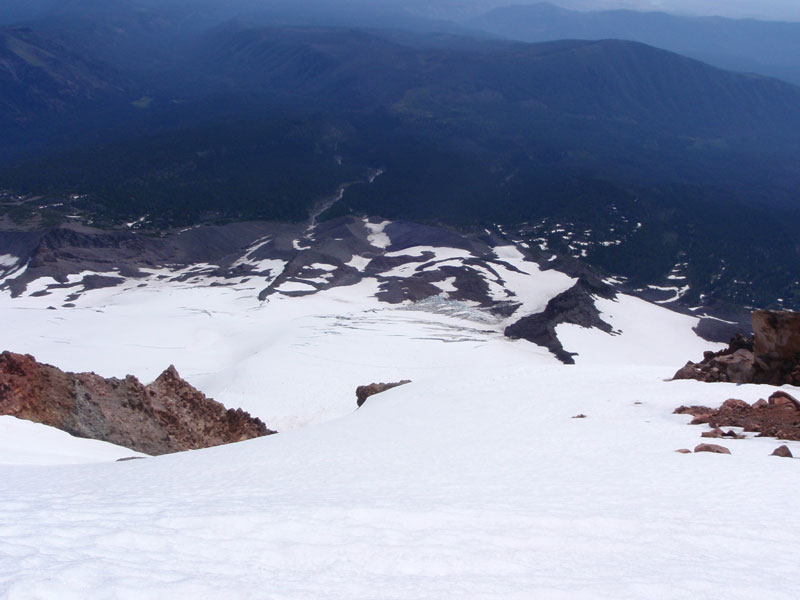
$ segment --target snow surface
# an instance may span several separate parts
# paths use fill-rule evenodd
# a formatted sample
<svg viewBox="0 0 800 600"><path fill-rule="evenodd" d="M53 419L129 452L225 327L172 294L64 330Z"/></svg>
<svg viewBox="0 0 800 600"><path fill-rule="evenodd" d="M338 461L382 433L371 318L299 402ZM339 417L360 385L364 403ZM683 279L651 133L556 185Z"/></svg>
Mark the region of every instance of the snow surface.
<svg viewBox="0 0 800 600"><path fill-rule="evenodd" d="M0 255L0 267L12 267L17 265L19 261L18 257L8 254Z"/></svg>
<svg viewBox="0 0 800 600"><path fill-rule="evenodd" d="M106 462L128 457L144 457L145 455L120 446L96 440L78 438L58 429L8 416L0 416L0 465L52 465Z"/></svg>
<svg viewBox="0 0 800 600"><path fill-rule="evenodd" d="M733 393L751 400L766 392L754 388L712 387L694 382L664 383L662 370L538 365L533 362L468 375L465 370L435 372L369 400L360 410L338 420L263 439L223 447L125 463L79 467L1 468L4 484L0 491L0 594L10 598L453 598L714 598L724 586L726 599L795 599L800 580L795 557L800 528L789 510L800 479L797 462L767 456L777 443L763 439L731 441L732 456L674 454L673 449L699 443L699 430L671 412L676 404ZM581 411L588 419L570 418Z"/></svg>
<svg viewBox="0 0 800 600"><path fill-rule="evenodd" d="M390 221L386 221L376 224L365 221L364 223L367 229L369 230L368 241L372 246L383 249L389 247L391 244L391 240L388 235L384 231L385 227L390 224Z"/></svg>
<svg viewBox="0 0 800 600"><path fill-rule="evenodd" d="M70 370L92 370L105 376L133 374L148 382L172 362L192 384L229 406L242 406L284 433L238 444L136 461L77 465L0 465L0 597L14 599L330 598L351 600L424 598L571 599L796 598L800 583L796 560L800 527L791 510L800 481L800 462L767 456L780 442L764 438L723 441L733 455L680 455L673 450L700 444L702 429L672 411L681 404L717 405L731 396L751 402L772 392L773 387L666 380L684 363L715 347L694 336L696 320L629 296L597 304L617 335L562 324L557 331L568 351L580 352L575 366L562 366L543 347L502 337L503 323L479 320L480 310L442 298L394 306L377 302L375 279L298 298L275 295L258 302L259 282L217 288L154 278L84 293L71 309L47 310L65 289L43 298L0 299L3 346ZM530 273L523 303L538 305L573 282L501 250L501 258ZM15 454L12 436L3 436L3 458L21 462L37 443L46 453L59 449L37 428ZM405 378L413 382L373 397L355 411L355 386ZM86 450L84 457L104 462L106 450ZM800 457L800 443L788 444Z"/></svg>

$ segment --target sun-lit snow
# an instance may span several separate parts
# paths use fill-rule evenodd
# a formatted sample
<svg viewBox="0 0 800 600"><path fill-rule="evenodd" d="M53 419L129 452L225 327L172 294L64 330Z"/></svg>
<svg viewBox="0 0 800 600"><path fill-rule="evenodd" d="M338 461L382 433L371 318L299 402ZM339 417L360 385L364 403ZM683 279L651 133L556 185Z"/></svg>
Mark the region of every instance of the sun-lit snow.
<svg viewBox="0 0 800 600"><path fill-rule="evenodd" d="M12 267L17 265L19 261L18 257L8 254L0 255L0 267Z"/></svg>
<svg viewBox="0 0 800 600"><path fill-rule="evenodd" d="M800 485L799 462L768 456L779 443L772 439L725 440L733 455L675 454L674 449L697 446L703 429L672 413L679 404L718 404L732 396L751 402L770 394L774 387L666 380L687 361L714 347L692 333L698 320L628 296L596 303L615 335L565 324L556 329L566 349L578 353L576 366L562 366L544 347L503 337L505 322L485 309L441 295L419 303L383 304L375 298L380 285L374 278L298 298L275 294L260 302L261 281L212 287L206 282L178 281L167 271L115 287L86 291L68 309L55 302L70 290L52 290L51 296L14 299L0 292L3 347L67 369L152 380L171 363L200 390L232 407L243 407L283 433L238 444L130 462L112 462L118 455L34 425L17 446L9 433L0 445L0 597L30 599L312 598L681 599L704 597L793 599L800 584L794 549L800 545L800 527L791 516L791 501ZM492 268L518 292L518 298L531 312L575 282L564 274L541 270L510 249L500 248ZM355 386L402 379L413 382L373 397L356 411ZM102 464L42 466L74 456ZM464 252L430 248L442 261ZM800 443L788 444L800 456Z"/></svg>
<svg viewBox="0 0 800 600"><path fill-rule="evenodd" d="M378 248L388 248L391 244L391 240L388 235L384 232L385 227L391 223L389 221L385 221L376 224L365 221L365 226L369 231L368 240L371 245ZM374 179L374 176L370 181L371 183Z"/></svg>
<svg viewBox="0 0 800 600"><path fill-rule="evenodd" d="M372 258L365 257L358 255L354 255L351 260L344 264L354 268L360 272L363 272L368 264L371 262Z"/></svg>
<svg viewBox="0 0 800 600"><path fill-rule="evenodd" d="M130 457L141 457L145 455L123 447L100 441L74 437L58 429L9 416L0 416L0 466L9 465L58 465L107 462Z"/></svg>
<svg viewBox="0 0 800 600"><path fill-rule="evenodd" d="M709 386L694 382L664 383L662 370L545 365L529 360L490 369L451 369L417 373L414 383L370 399L362 409L332 422L241 444L138 461L79 467L3 469L0 490L0 593L10 598L355 598L611 598L618 599L715 597L724 583L726 599L792 599L800 582L794 549L800 541L800 526L788 515L800 478L796 462L767 456L777 443L767 439L730 440L732 456L675 454L674 449L696 445L700 430L670 412L676 404L733 394L752 400L766 392L755 387Z"/></svg>

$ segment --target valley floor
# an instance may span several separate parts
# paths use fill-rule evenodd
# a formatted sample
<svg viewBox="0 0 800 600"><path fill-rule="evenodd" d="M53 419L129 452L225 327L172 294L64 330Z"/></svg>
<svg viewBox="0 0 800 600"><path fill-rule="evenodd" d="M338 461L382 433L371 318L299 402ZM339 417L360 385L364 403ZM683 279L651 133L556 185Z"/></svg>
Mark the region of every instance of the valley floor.
<svg viewBox="0 0 800 600"><path fill-rule="evenodd" d="M725 441L733 455L674 453L699 444L702 427L688 426L689 417L671 414L681 404L717 405L731 396L752 402L771 393L773 387L665 381L689 358L698 359L709 345L690 332L695 320L631 298L599 304L618 336L571 326L558 328L566 349L579 352L576 366L562 366L543 349L524 341L509 342L483 314L450 302L390 307L373 300L369 282L301 298L275 298L261 305L250 290L227 287L114 288L85 294L72 309L47 310L53 299L0 300L3 346L70 370L94 370L107 377L133 373L147 382L172 362L192 384L230 406L243 406L282 434L227 446L121 463L107 448L76 466L53 449L49 458L14 460L14 451L0 444L0 596L12 599L285 598L593 598L795 598L800 582L797 566L800 526L792 516L793 499L800 486L800 462L768 456L780 443L764 437ZM414 382L373 397L355 411L356 385L405 378ZM4 420L6 431L23 424ZM788 444L800 456L800 443Z"/></svg>

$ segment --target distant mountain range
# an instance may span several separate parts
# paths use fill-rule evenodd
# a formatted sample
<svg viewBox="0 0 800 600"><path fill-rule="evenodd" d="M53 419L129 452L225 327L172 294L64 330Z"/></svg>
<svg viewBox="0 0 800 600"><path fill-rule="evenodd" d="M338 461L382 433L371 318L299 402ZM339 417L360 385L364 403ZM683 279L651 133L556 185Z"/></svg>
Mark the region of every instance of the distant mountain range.
<svg viewBox="0 0 800 600"><path fill-rule="evenodd" d="M637 41L686 55L726 69L763 74L800 84L800 22L772 22L747 19L730 19L718 17L688 17L664 13L628 10L584 11L569 10L549 3L503 6L469 20L466 25L505 37L530 42L537 42L561 39L621 39Z"/></svg>
<svg viewBox="0 0 800 600"><path fill-rule="evenodd" d="M692 283L686 303L718 299L746 305L800 306L797 277L800 249L792 241L800 219L796 190L800 187L800 88L775 79L734 73L637 42L615 40L527 43L440 33L333 27L265 25L258 19L217 22L194 11L185 19L150 8L104 15L55 17L0 32L0 118L5 129L0 151L0 222L13 227L41 227L71 218L109 227L142 219L154 230L220 220L269 219L303 221L314 210L321 219L352 214L435 222L471 229L497 224L549 254L580 258L635 285L670 287L676 268Z"/></svg>

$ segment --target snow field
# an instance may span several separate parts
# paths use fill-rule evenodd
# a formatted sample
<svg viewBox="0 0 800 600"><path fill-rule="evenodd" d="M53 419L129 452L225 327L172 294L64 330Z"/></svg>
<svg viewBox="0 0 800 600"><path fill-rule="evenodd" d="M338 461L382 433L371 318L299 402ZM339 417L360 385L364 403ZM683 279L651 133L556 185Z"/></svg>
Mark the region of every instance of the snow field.
<svg viewBox="0 0 800 600"><path fill-rule="evenodd" d="M698 444L701 428L686 425L687 417L670 414L675 404L695 401L699 395L723 397L730 391L694 382L664 383L656 369L576 367L517 366L467 377L463 371L439 374L369 399L363 408L340 419L275 436L234 445L127 463L73 467L4 470L0 499L0 546L8 558L0 563L0 592L11 598L174 598L189 595L202 598L676 598L713 597L723 580L727 598L793 598L799 581L793 550L800 541L800 526L786 516L786 502L800 481L795 462L767 456L776 443L770 439L729 441L733 456L674 454L674 448ZM735 390L749 400L765 393L754 385ZM580 411L587 419L571 419Z"/></svg>
<svg viewBox="0 0 800 600"><path fill-rule="evenodd" d="M0 443L0 596L11 600L93 598L114 600L191 598L348 599L692 599L703 597L794 599L800 583L796 562L800 526L791 516L792 500L800 483L799 462L768 456L780 443L773 439L713 440L730 448L733 455L677 454L673 450L697 446L704 427L688 426L689 416L671 414L681 404L717 405L731 396L751 402L770 394L774 387L665 381L683 364L713 347L691 333L696 320L630 297L597 303L618 336L562 324L557 330L566 350L579 352L576 366L561 366L543 347L502 338L502 324L480 322L461 306L448 314L436 303L393 307L377 302L375 280L299 298L275 296L259 303L260 280L221 288L152 281L86 292L72 309L47 310L55 296L14 300L0 294L3 346L65 369L120 377L130 372L148 383L172 362L192 384L229 406L241 406L285 433L222 447L116 464L113 448L89 448L73 438L56 441L51 430L35 425L16 443L9 433ZM538 305L572 284L568 277L512 262L532 275L525 301ZM356 411L354 391L358 384L406 379L414 382L373 397ZM70 452L101 464L64 465ZM24 458L37 443L45 457ZM515 261L510 251L500 250L502 260ZM800 457L800 443L788 445Z"/></svg>
<svg viewBox="0 0 800 600"><path fill-rule="evenodd" d="M78 438L58 429L9 416L0 416L0 465L52 465L106 462L128 457L146 456L129 449L101 441Z"/></svg>

